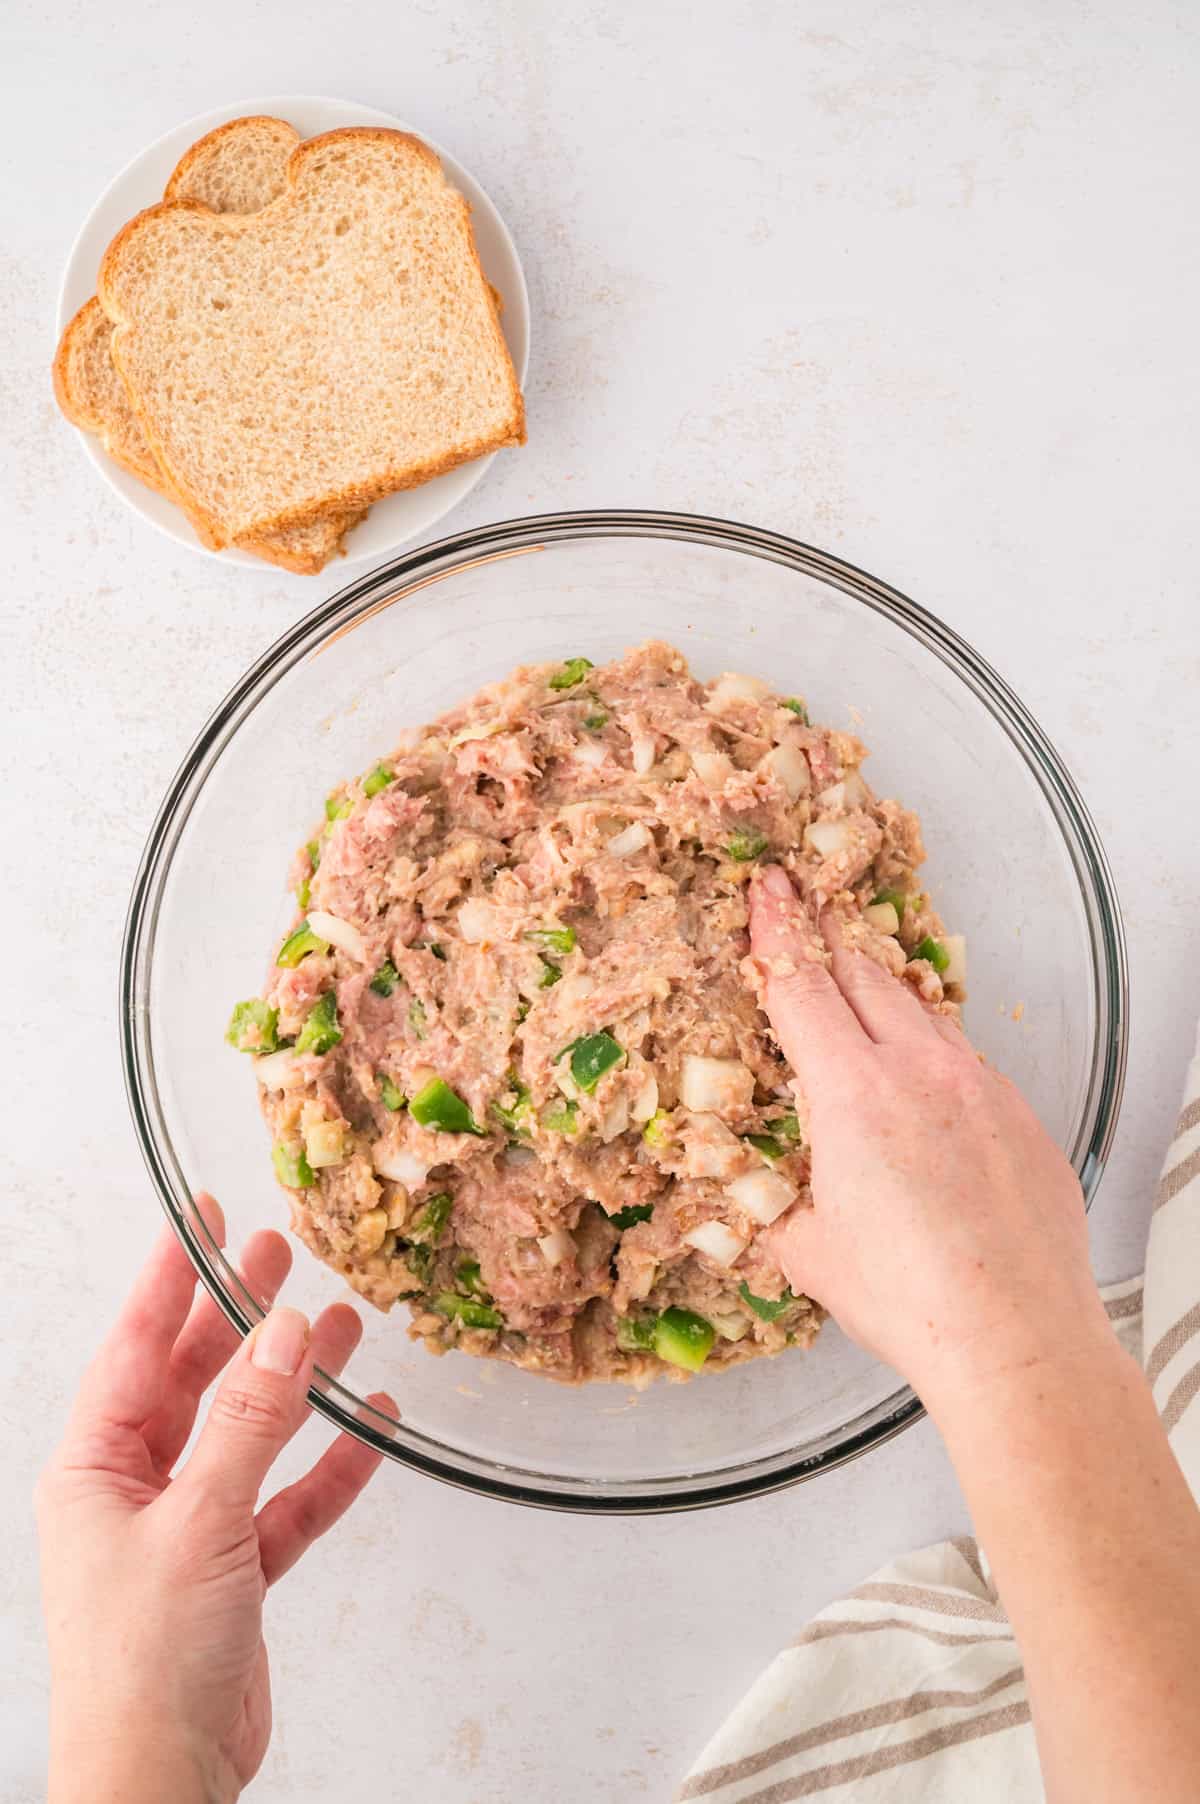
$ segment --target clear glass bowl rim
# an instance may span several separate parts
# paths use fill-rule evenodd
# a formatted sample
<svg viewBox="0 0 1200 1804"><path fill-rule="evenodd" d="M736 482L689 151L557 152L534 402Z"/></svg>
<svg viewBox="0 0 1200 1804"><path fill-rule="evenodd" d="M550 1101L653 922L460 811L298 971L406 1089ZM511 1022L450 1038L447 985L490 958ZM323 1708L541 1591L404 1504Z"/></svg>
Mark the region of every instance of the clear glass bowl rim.
<svg viewBox="0 0 1200 1804"><path fill-rule="evenodd" d="M164 1211L215 1302L242 1336L248 1333L263 1311L236 1279L193 1212L190 1195L168 1132L156 1084L150 1037L149 995L155 933L170 862L207 775L248 715L293 665L376 611L463 567L555 543L610 537L672 540L748 554L817 577L897 625L954 672L1001 727L1043 794L1063 836L1080 887L1092 952L1096 1027L1085 1107L1072 1159L1089 1207L1101 1177L1119 1115L1128 1055L1128 969L1124 928L1112 874L1091 815L1061 758L1024 705L997 672L945 623L900 592L839 557L781 534L725 519L665 511L602 509L527 516L463 531L404 553L358 578L296 622L265 651L219 704L187 752L165 795L149 834L130 897L120 962L120 1034L124 1082L139 1146ZM902 1431L924 1413L919 1399L905 1386L818 1453L781 1455L662 1487L598 1482L564 1488L490 1461L443 1459L394 1439L391 1422L319 1371L309 1401L332 1423L401 1463L463 1489L530 1506L584 1513L647 1514L708 1507L786 1487L846 1463Z"/></svg>

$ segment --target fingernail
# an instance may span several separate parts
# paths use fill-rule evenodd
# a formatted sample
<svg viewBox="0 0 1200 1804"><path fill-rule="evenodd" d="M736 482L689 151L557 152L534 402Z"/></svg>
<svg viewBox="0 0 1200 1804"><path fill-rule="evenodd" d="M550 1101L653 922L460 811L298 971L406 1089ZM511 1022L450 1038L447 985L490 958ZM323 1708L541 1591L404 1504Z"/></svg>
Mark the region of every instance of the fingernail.
<svg viewBox="0 0 1200 1804"><path fill-rule="evenodd" d="M290 1376L296 1373L304 1357L310 1337L310 1323L303 1313L286 1306L281 1306L272 1310L254 1332L251 1354L252 1363L259 1369L279 1375Z"/></svg>
<svg viewBox="0 0 1200 1804"><path fill-rule="evenodd" d="M790 879L782 867L778 865L771 865L761 872L762 885L768 894L780 900L787 900L793 898L794 892Z"/></svg>
<svg viewBox="0 0 1200 1804"><path fill-rule="evenodd" d="M393 1398L386 1392L370 1393L366 1400L372 1411L371 1426L390 1439L394 1439L399 1429L399 1407ZM360 1411L360 1420L364 1413Z"/></svg>

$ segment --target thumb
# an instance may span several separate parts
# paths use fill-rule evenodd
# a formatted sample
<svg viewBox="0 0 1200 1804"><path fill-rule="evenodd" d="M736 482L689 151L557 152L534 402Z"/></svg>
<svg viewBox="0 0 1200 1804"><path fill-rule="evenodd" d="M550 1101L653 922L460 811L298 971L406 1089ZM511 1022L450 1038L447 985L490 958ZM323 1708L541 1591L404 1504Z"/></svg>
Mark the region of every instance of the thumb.
<svg viewBox="0 0 1200 1804"><path fill-rule="evenodd" d="M793 1293L806 1295L828 1307L824 1283L827 1266L825 1224L816 1208L796 1204L778 1221L759 1236L759 1245L780 1267Z"/></svg>
<svg viewBox="0 0 1200 1804"><path fill-rule="evenodd" d="M276 1307L258 1324L238 1350L217 1391L194 1450L177 1484L206 1490L231 1513L251 1513L270 1466L304 1420L313 1365L308 1318L294 1308Z"/></svg>

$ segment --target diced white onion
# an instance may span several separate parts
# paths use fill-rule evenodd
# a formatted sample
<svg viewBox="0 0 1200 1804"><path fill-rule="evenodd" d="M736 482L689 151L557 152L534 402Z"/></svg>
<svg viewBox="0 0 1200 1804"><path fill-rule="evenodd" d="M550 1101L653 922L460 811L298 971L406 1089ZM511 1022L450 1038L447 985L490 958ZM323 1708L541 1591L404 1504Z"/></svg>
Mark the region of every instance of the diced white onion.
<svg viewBox="0 0 1200 1804"><path fill-rule="evenodd" d="M846 818L831 820L818 820L809 824L804 833L804 843L823 859L832 857L851 848L854 840L853 826Z"/></svg>
<svg viewBox="0 0 1200 1804"><path fill-rule="evenodd" d="M575 1243L570 1233L563 1228L556 1228L546 1235L539 1237L537 1243L546 1261L552 1268L556 1268L565 1260L573 1256L575 1252Z"/></svg>
<svg viewBox="0 0 1200 1804"><path fill-rule="evenodd" d="M790 800L794 801L808 792L811 786L811 771L803 749L794 739L788 738L768 752L761 761L759 768L774 776L784 789Z"/></svg>
<svg viewBox="0 0 1200 1804"><path fill-rule="evenodd" d="M596 987L596 980L585 972L577 972L566 976L555 989L555 996L560 1005L573 1007L577 1003L591 996Z"/></svg>
<svg viewBox="0 0 1200 1804"><path fill-rule="evenodd" d="M760 679L743 674L726 672L716 681L707 699L706 706L710 711L718 711L732 702L743 701L757 702L763 700L771 693L769 685Z"/></svg>
<svg viewBox="0 0 1200 1804"><path fill-rule="evenodd" d="M455 921L461 938L468 944L479 944L505 937L498 914L494 907L481 897L468 897L460 907Z"/></svg>
<svg viewBox="0 0 1200 1804"><path fill-rule="evenodd" d="M368 963L367 949L360 931L350 923L335 915L319 911L313 911L308 914L308 924L315 933L360 963Z"/></svg>
<svg viewBox="0 0 1200 1804"><path fill-rule="evenodd" d="M314 1122L306 1128L304 1135L306 1157L310 1166L315 1169L336 1165L342 1162L345 1156L344 1130L341 1123L326 1122Z"/></svg>
<svg viewBox="0 0 1200 1804"><path fill-rule="evenodd" d="M738 1059L721 1059L688 1054L681 1061L680 1084L680 1098L686 1108L693 1112L719 1114L736 1111L749 1105L753 1092L753 1075Z"/></svg>
<svg viewBox="0 0 1200 1804"><path fill-rule="evenodd" d="M692 768L706 788L714 792L719 791L734 773L733 761L724 753L714 750L694 750L691 754Z"/></svg>
<svg viewBox="0 0 1200 1804"><path fill-rule="evenodd" d="M684 1242L702 1252L725 1268L731 1266L745 1249L748 1242L739 1236L726 1224L719 1221L708 1221L699 1225L684 1236Z"/></svg>
<svg viewBox="0 0 1200 1804"><path fill-rule="evenodd" d="M746 1316L737 1312L715 1312L709 1309L708 1318L723 1338L732 1342L740 1341L749 1332L751 1324Z"/></svg>
<svg viewBox="0 0 1200 1804"><path fill-rule="evenodd" d="M516 1168L533 1164L537 1162L537 1155L532 1149L519 1146L508 1146L503 1155L503 1162L507 1167Z"/></svg>
<svg viewBox="0 0 1200 1804"><path fill-rule="evenodd" d="M606 1145L628 1130L630 1119L629 1097L622 1091L617 1094L609 1104L600 1124L600 1138Z"/></svg>
<svg viewBox="0 0 1200 1804"><path fill-rule="evenodd" d="M257 1081L267 1089L286 1089L304 1082L304 1074L295 1070L298 1055L291 1048L284 1048L273 1053L254 1059L254 1073Z"/></svg>
<svg viewBox="0 0 1200 1804"><path fill-rule="evenodd" d="M450 738L448 744L451 749L463 744L476 742L499 734L507 729L510 723L502 718L485 723L477 723L464 728Z"/></svg>
<svg viewBox="0 0 1200 1804"><path fill-rule="evenodd" d="M740 1208L763 1226L769 1225L793 1203L798 1193L791 1183L776 1171L764 1168L744 1175L725 1187L725 1193Z"/></svg>
<svg viewBox="0 0 1200 1804"><path fill-rule="evenodd" d="M868 791L865 782L856 770L852 770L844 777L818 793L815 801L819 807L827 809L853 809L861 806L868 800Z"/></svg>
<svg viewBox="0 0 1200 1804"><path fill-rule="evenodd" d="M889 902L870 904L862 910L862 920L881 933L894 936L899 931L899 917L895 906Z"/></svg>
<svg viewBox="0 0 1200 1804"><path fill-rule="evenodd" d="M400 752L410 752L416 749L422 740L424 729L420 727L408 727L401 730L395 739L395 749Z"/></svg>
<svg viewBox="0 0 1200 1804"><path fill-rule="evenodd" d="M624 1281L627 1283L631 1298L638 1300L646 1299L652 1289L659 1272L659 1263L655 1259L647 1257L637 1264L632 1263L626 1268ZM626 1267L626 1261L622 1260L622 1266Z"/></svg>
<svg viewBox="0 0 1200 1804"><path fill-rule="evenodd" d="M950 960L941 974L943 984L952 984L965 985L967 977L966 941L964 936L956 934L942 936L941 943Z"/></svg>
<svg viewBox="0 0 1200 1804"><path fill-rule="evenodd" d="M647 774L654 765L656 753L656 737L652 734L640 732L631 735L631 753L632 767L635 773L641 775Z"/></svg>
<svg viewBox="0 0 1200 1804"><path fill-rule="evenodd" d="M659 1089L655 1073L651 1067L646 1067L640 1076L637 1087L630 1100L630 1112L632 1120L640 1125L650 1120L656 1112L659 1104Z"/></svg>
<svg viewBox="0 0 1200 1804"><path fill-rule="evenodd" d="M582 1093L570 1070L568 1059L563 1059L558 1064L555 1071L554 1079L555 1085L560 1094L570 1101L579 1102Z"/></svg>
<svg viewBox="0 0 1200 1804"><path fill-rule="evenodd" d="M608 754L604 745L593 737L576 742L574 756L578 762L588 767L597 768L607 761Z"/></svg>
<svg viewBox="0 0 1200 1804"><path fill-rule="evenodd" d="M716 1114L686 1112L679 1137L684 1155L686 1173L689 1177L718 1178L727 1176L741 1164L743 1156L742 1144Z"/></svg>
<svg viewBox="0 0 1200 1804"><path fill-rule="evenodd" d="M516 971L514 980L519 994L525 1001L531 1003L537 999L543 988L543 978L545 974L544 962L529 948L528 957L523 960Z"/></svg>
<svg viewBox="0 0 1200 1804"><path fill-rule="evenodd" d="M614 856L621 858L631 856L646 848L651 843L651 836L645 825L636 820L607 842L607 851Z"/></svg>
<svg viewBox="0 0 1200 1804"><path fill-rule="evenodd" d="M424 1182L430 1168L412 1153L403 1148L389 1150L383 1142L377 1142L372 1149L372 1160L375 1171L382 1177L401 1183L409 1187L415 1187Z"/></svg>

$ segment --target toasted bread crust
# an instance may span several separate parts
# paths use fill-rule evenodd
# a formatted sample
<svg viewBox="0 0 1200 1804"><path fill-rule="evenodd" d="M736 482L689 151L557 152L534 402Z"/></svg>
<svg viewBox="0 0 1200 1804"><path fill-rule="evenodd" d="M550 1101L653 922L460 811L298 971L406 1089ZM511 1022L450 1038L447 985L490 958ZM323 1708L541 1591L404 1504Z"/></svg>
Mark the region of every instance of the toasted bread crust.
<svg viewBox="0 0 1200 1804"><path fill-rule="evenodd" d="M203 218L208 233L235 238L248 231L264 232L274 217L285 217L306 174L329 149L368 141L394 152L402 147L441 175L441 164L432 150L414 135L380 127L341 128L300 143L288 159L282 192L255 215L215 214L182 196L143 210L115 236L102 261L97 285L100 302L114 325L112 354L144 434L198 531L215 546L254 541L264 535L312 525L337 512L360 510L388 494L418 485L500 447L525 443L524 403L499 322L496 300L482 272L466 200L447 184L444 200L459 208L472 275L485 299L488 343L483 350L502 374L506 416L498 426L459 443L443 454L386 463L365 478L349 478L328 488L317 498L267 510L241 523L220 515L195 492L171 447L165 443L153 407L139 387L126 342L137 321L121 296L122 271L134 264L140 240L162 220L176 219L186 212Z"/></svg>

